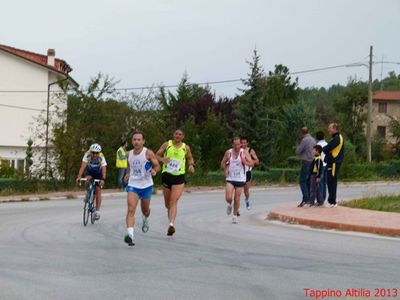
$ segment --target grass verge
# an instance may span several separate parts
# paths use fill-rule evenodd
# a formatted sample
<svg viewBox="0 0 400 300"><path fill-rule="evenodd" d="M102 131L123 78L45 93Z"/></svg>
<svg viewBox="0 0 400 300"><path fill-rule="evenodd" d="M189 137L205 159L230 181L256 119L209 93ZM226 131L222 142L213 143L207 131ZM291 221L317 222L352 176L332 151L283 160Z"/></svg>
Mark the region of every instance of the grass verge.
<svg viewBox="0 0 400 300"><path fill-rule="evenodd" d="M378 197L368 198L363 198L345 202L340 205L349 207L366 209L373 210L391 212L396 212L400 213L400 195L383 195Z"/></svg>

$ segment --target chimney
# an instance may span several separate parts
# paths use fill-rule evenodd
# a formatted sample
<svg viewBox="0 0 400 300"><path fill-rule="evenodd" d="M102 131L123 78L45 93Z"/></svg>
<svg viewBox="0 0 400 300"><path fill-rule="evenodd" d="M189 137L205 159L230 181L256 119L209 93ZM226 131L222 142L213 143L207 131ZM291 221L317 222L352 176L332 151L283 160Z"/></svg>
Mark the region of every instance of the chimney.
<svg viewBox="0 0 400 300"><path fill-rule="evenodd" d="M55 67L55 49L48 49L47 54L47 64L53 67Z"/></svg>

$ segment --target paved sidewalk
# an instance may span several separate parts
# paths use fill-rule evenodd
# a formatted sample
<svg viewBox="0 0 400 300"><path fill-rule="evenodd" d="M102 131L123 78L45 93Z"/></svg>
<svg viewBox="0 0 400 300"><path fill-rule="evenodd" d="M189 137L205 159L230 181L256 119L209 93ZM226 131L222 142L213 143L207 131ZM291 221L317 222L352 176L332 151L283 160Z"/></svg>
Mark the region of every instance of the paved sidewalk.
<svg viewBox="0 0 400 300"><path fill-rule="evenodd" d="M341 206L335 208L323 207L299 208L295 206L287 206L271 210L268 216L269 220L277 220L288 223L295 224L307 225L312 227L334 229L346 231L353 231L400 237L400 213L383 212L363 209L350 208Z"/></svg>

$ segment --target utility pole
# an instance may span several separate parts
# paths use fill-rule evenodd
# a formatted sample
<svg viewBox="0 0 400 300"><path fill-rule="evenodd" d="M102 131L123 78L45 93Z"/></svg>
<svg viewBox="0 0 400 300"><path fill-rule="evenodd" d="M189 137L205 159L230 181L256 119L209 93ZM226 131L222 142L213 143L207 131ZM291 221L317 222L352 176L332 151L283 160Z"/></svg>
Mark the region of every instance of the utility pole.
<svg viewBox="0 0 400 300"><path fill-rule="evenodd" d="M371 148L372 130L371 125L372 127L372 122L371 118L372 112L372 64L373 50L373 46L370 46L369 68L369 72L368 91L368 101L367 122L367 162L370 163L372 159L371 154Z"/></svg>

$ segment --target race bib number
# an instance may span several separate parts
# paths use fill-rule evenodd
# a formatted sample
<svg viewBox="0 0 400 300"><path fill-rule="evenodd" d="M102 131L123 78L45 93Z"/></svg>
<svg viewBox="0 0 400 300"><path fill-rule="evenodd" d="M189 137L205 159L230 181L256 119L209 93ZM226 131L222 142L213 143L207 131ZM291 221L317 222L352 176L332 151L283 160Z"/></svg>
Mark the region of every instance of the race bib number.
<svg viewBox="0 0 400 300"><path fill-rule="evenodd" d="M167 167L166 171L169 173L178 173L180 169L181 165L181 161L176 160L172 159L171 159L167 165Z"/></svg>
<svg viewBox="0 0 400 300"><path fill-rule="evenodd" d="M137 178L142 178L144 175L142 170L142 166L140 162L141 161L133 161L132 168L132 177Z"/></svg>

